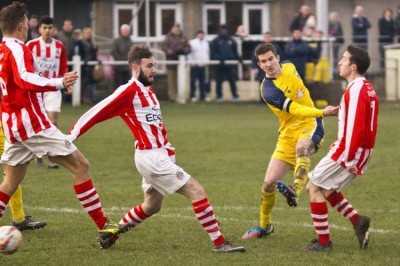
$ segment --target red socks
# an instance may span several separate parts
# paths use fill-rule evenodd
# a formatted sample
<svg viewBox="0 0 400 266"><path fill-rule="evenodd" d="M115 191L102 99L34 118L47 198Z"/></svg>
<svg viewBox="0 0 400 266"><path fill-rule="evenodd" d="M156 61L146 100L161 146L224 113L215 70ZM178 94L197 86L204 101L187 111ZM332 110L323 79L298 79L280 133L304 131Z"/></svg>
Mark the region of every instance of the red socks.
<svg viewBox="0 0 400 266"><path fill-rule="evenodd" d="M79 201L85 210L90 216L96 224L99 229L103 229L104 226L108 219L105 215L103 211L99 197L96 190L93 185L91 178L83 183L74 185L74 189Z"/></svg>

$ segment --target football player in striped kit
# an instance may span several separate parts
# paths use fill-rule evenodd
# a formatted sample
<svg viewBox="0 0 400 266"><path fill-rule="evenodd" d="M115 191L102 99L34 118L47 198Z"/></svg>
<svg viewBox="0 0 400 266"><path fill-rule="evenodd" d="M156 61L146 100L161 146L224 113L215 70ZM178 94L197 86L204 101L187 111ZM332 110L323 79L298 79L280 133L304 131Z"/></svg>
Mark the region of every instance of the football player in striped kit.
<svg viewBox="0 0 400 266"><path fill-rule="evenodd" d="M43 106L42 96L44 91L55 91L73 86L79 77L76 72L67 72L63 78L46 78L36 74L41 71L30 50L24 43L27 37L28 29L28 12L24 3L14 2L0 10L0 27L4 36L0 46L0 88L2 93L1 112L3 131L6 138L3 153L0 161L3 165L5 174L0 186L0 218L2 217L10 198L24 179L29 163L35 155L39 156L48 155L57 163L66 168L72 173L73 185L76 196L84 209L98 227L99 241L103 248L110 247L124 230L117 224L110 221L105 214L90 174L88 161L73 143L69 142L64 134L51 123Z"/></svg>
<svg viewBox="0 0 400 266"><path fill-rule="evenodd" d="M142 188L144 192L144 201L127 212L119 223L124 228L128 226L133 228L141 223L146 219L160 211L164 197L176 192L185 196L191 201L196 218L214 243L213 252L245 252L245 247L236 247L226 240L221 232L212 207L202 186L179 166L175 162L175 151L168 139L166 130L164 126L159 102L154 90L151 86L154 80L156 62L148 46L144 45L134 45L128 55L128 60L133 76L129 82L117 88L115 92L83 114L70 131L70 140L73 141L98 123L116 116L121 117L135 138L135 161L137 169L142 176Z"/></svg>
<svg viewBox="0 0 400 266"><path fill-rule="evenodd" d="M328 153L309 174L310 181L307 186L310 202L311 215L318 238L313 240L311 244L305 248L305 251L329 251L333 248L329 231L327 202L353 225L361 249L367 249L370 221L368 216L358 214L340 190L352 182L357 176L365 173L370 157L375 145L379 108L379 100L372 85L364 76L370 64L370 59L367 51L359 47L350 45L344 53L342 58L339 62L339 75L348 81L348 85L342 97L338 117L338 139L331 145Z"/></svg>
<svg viewBox="0 0 400 266"><path fill-rule="evenodd" d="M67 65L67 55L64 46L62 42L52 37L53 33L54 23L54 19L48 16L44 16L40 19L39 26L39 32L41 36L28 42L27 45L32 52L37 62L42 70L41 75L47 78L54 78L63 77L68 70ZM52 92L43 92L43 101L45 109L51 122L58 128L58 116L61 111L62 95L61 91L56 91ZM57 169L58 165L50 160L49 158L48 167L52 169ZM37 158L37 163L41 165L41 158Z"/></svg>

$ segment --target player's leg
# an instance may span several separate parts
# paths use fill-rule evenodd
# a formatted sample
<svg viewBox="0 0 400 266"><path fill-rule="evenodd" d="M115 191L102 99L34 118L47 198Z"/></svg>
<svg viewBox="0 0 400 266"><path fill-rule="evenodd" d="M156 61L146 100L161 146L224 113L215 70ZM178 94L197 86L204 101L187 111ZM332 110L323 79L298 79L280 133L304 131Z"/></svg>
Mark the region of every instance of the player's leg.
<svg viewBox="0 0 400 266"><path fill-rule="evenodd" d="M272 210L276 203L277 193L276 182L284 177L286 173L290 170L291 166L290 164L280 159L275 158L275 152L269 163L262 188L261 202L259 212L260 210L260 222L259 226L257 226L247 231L242 237L244 239L256 238L265 237L272 233L274 229L271 222L272 220Z"/></svg>
<svg viewBox="0 0 400 266"><path fill-rule="evenodd" d="M314 142L310 139L301 139L297 142L296 149L296 164L294 172L294 182L293 187L296 192L297 196L299 196L303 189L307 181L311 166L310 157L315 151L315 146Z"/></svg>
<svg viewBox="0 0 400 266"><path fill-rule="evenodd" d="M126 213L124 217L118 223L123 226L127 226L131 228L135 227L151 216L159 212L161 208L164 196L152 187L148 186L144 193L144 201L140 204L134 207Z"/></svg>
<svg viewBox="0 0 400 266"><path fill-rule="evenodd" d="M332 250L332 243L330 237L328 218L328 210L323 191L323 189L314 184L311 180L307 186L307 190L309 194L310 204L310 209L311 215L313 222L315 231L319 239L314 239L311 244L304 248L304 251L328 251Z"/></svg>
<svg viewBox="0 0 400 266"><path fill-rule="evenodd" d="M246 251L244 247L235 247L225 239L221 232L217 219L215 216L212 206L208 200L206 193L202 185L196 181L192 176L177 192L185 196L191 200L195 215L198 221L214 243L214 247L213 251L218 252L242 252Z"/></svg>
<svg viewBox="0 0 400 266"><path fill-rule="evenodd" d="M12 215L13 221L13 225L19 229L20 231L41 228L47 225L47 222L35 221L30 216L26 216L23 209L22 188L20 184L18 187L11 197L9 201L10 210ZM0 124L0 155L2 155L4 151L4 147L5 139L1 123Z"/></svg>
<svg viewBox="0 0 400 266"><path fill-rule="evenodd" d="M5 173L3 181L0 185L0 218L1 218L11 197L17 189L24 177L26 173L28 166L27 162L26 164L19 164L15 166L4 164L4 173Z"/></svg>
<svg viewBox="0 0 400 266"><path fill-rule="evenodd" d="M300 131L298 130L290 132L287 131L280 135L274 152L272 158L282 161L285 166L283 170L282 175L277 178L275 174L273 177L273 181L276 185L277 191L285 197L288 205L291 207L296 207L298 204L298 198L296 193L292 186L286 185L282 180L284 176L289 170L293 170L296 164L296 151L297 137Z"/></svg>
<svg viewBox="0 0 400 266"><path fill-rule="evenodd" d="M56 126L58 129L58 120L59 114L61 111L62 98L62 94L60 90L55 92L45 92L43 97L44 105L45 109L52 124ZM54 162L49 158L48 161L48 168L53 169L57 169L59 168L58 164Z"/></svg>
<svg viewBox="0 0 400 266"><path fill-rule="evenodd" d="M65 156L49 156L53 161L62 166L68 169L72 174L74 190L81 204L85 210L96 224L99 229L103 228L108 220L104 213L99 197L95 188L92 182L92 179L89 172L89 162L85 157L80 151L76 149L73 153Z"/></svg>
<svg viewBox="0 0 400 266"><path fill-rule="evenodd" d="M324 131L323 124L321 119L316 119L316 122L308 123L304 127L300 129L298 140L296 144L296 161L294 173L294 182L293 187L295 190L298 197L300 195L307 181L308 174L310 171L311 164L310 160L310 156L315 153L321 146L323 142Z"/></svg>
<svg viewBox="0 0 400 266"><path fill-rule="evenodd" d="M48 224L47 223L42 221L35 221L30 215L26 216L24 212L23 205L22 191L22 187L20 184L17 189L12 196L9 202L10 210L12 215L13 221L13 226L17 227L20 231L26 230L30 230L39 229L44 227Z"/></svg>

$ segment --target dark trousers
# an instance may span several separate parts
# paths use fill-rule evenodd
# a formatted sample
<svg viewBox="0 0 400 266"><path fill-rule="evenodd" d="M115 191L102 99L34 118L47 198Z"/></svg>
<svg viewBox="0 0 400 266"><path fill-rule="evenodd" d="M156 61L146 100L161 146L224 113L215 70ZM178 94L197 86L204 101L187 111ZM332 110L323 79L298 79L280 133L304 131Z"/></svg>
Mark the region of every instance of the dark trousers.
<svg viewBox="0 0 400 266"><path fill-rule="evenodd" d="M234 71L235 66L221 64L216 67L216 71L215 75L216 79L216 90L217 98L221 98L223 97L222 88L222 84L224 80L224 76L225 77L227 78L230 85L231 93L232 93L232 97L238 97L236 84L235 69Z"/></svg>
<svg viewBox="0 0 400 266"><path fill-rule="evenodd" d="M206 95L205 78L205 67L193 66L192 66L190 70L190 98L194 98L196 93L196 81L198 81L200 94L200 100L204 100Z"/></svg>

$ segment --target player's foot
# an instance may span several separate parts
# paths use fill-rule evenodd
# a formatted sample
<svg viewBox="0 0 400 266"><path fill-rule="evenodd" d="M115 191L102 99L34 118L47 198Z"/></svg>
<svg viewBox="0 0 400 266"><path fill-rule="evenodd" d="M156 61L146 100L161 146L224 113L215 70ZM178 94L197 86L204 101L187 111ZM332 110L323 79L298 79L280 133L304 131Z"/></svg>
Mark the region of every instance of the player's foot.
<svg viewBox="0 0 400 266"><path fill-rule="evenodd" d="M19 223L17 223L13 222L13 226L20 230L21 231L26 230L30 230L39 229L44 227L48 224L46 222L36 221L35 222L32 218L32 216L25 216L25 220Z"/></svg>
<svg viewBox="0 0 400 266"><path fill-rule="evenodd" d="M216 252L228 253L235 252L245 252L246 250L245 248L241 246L237 247L233 246L230 242L226 241L225 242L218 246L213 248L213 251Z"/></svg>
<svg viewBox="0 0 400 266"><path fill-rule="evenodd" d="M48 168L51 169L58 169L59 167L59 165L57 163L51 162L49 160L48 164Z"/></svg>
<svg viewBox="0 0 400 266"><path fill-rule="evenodd" d="M98 231L98 236L99 244L102 249L107 249L114 245L117 240L118 239L120 234L123 233L127 232L130 228L129 224L123 225L119 225L109 220L108 220L102 229Z"/></svg>
<svg viewBox="0 0 400 266"><path fill-rule="evenodd" d="M360 248L363 249L367 249L368 245L369 237L370 217L366 216L359 215L358 218L356 225L354 225L354 229L359 242Z"/></svg>
<svg viewBox="0 0 400 266"><path fill-rule="evenodd" d="M266 237L274 232L274 228L272 224L269 224L266 230L263 229L258 226L255 227L249 230L245 233L242 235L242 239L260 238L265 237Z"/></svg>
<svg viewBox="0 0 400 266"><path fill-rule="evenodd" d="M321 244L318 239L314 239L310 242L312 243L303 249L303 250L307 252L317 251L330 252L333 248L332 242L330 240L329 242L325 244Z"/></svg>
<svg viewBox="0 0 400 266"><path fill-rule="evenodd" d="M297 207L298 203L298 199L297 195L295 191L292 187L287 185L281 181L277 181L277 184L276 184L278 192L279 192L286 198L287 202L290 207Z"/></svg>

